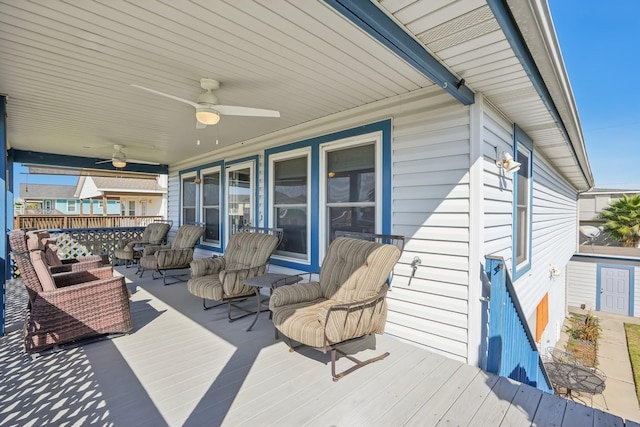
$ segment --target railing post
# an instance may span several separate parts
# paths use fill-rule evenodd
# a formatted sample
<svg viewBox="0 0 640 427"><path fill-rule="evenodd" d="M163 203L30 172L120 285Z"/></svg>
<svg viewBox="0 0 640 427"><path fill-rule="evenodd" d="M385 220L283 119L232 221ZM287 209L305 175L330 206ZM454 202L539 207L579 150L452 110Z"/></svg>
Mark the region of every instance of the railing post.
<svg viewBox="0 0 640 427"><path fill-rule="evenodd" d="M489 331L489 337L487 361L487 371L493 373L500 374L503 340L502 333L504 329L504 325L506 297L506 277L504 269L504 264L503 260L487 258L485 265L485 270L491 284L490 298Z"/></svg>

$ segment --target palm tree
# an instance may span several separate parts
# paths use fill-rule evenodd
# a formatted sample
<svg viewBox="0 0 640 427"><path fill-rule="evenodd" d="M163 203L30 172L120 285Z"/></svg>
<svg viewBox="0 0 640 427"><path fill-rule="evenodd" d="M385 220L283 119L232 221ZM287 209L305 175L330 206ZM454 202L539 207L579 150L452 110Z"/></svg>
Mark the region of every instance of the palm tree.
<svg viewBox="0 0 640 427"><path fill-rule="evenodd" d="M609 232L611 236L621 242L622 246L629 247L633 247L640 239L640 195L631 196L623 195L624 196L620 199L610 203L609 207L604 209L600 216L605 221L603 225L604 229Z"/></svg>

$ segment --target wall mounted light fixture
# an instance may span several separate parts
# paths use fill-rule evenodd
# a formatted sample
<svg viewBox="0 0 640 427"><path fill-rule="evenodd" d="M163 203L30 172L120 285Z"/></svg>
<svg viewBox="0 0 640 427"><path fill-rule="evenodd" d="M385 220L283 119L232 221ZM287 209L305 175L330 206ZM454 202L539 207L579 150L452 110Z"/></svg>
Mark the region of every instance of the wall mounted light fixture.
<svg viewBox="0 0 640 427"><path fill-rule="evenodd" d="M500 168L504 169L505 171L511 173L516 172L521 168L521 163L515 161L512 155L507 152L503 151L499 153L498 159L495 164Z"/></svg>

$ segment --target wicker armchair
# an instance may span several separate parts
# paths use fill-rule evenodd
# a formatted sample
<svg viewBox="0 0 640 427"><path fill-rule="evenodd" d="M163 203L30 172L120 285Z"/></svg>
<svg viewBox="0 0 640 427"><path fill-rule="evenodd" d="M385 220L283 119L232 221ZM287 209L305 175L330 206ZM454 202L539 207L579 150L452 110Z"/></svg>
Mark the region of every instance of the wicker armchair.
<svg viewBox="0 0 640 427"><path fill-rule="evenodd" d="M54 346L92 337L115 333L126 333L132 330L132 323L129 302L129 293L123 277L113 277L111 266L85 271L60 273L54 276L44 261L44 252L38 248L28 252L16 250L25 240L24 230L13 230L10 236L13 258L19 269L21 279L27 290L29 299L23 330L24 346L26 352L35 352L45 350Z"/></svg>
<svg viewBox="0 0 640 427"><path fill-rule="evenodd" d="M157 220L146 226L140 239L122 239L118 241L115 250L114 259L124 260L125 266L127 267L140 257L140 252L135 250L134 247L140 247L148 245L156 245L161 244L165 241L167 233L168 233L173 223L171 220Z"/></svg>
<svg viewBox="0 0 640 427"><path fill-rule="evenodd" d="M283 233L282 229L275 229L255 227L250 227L233 234L227 246L223 257L200 259L191 262L191 279L187 282L187 287L190 293L203 299L203 308L207 310L227 303L229 320L236 320L243 316L231 318L231 309L233 301L257 295L255 287L243 285L246 279L263 275L267 270L267 264L271 255L282 240ZM206 306L206 300L220 301L220 303L210 306ZM234 306L246 312L245 316L254 313Z"/></svg>
<svg viewBox="0 0 640 427"><path fill-rule="evenodd" d="M355 370L372 362L385 358L390 353L386 353L362 362L339 349L337 345L374 333L383 334L385 326L387 313L386 295L388 278L401 254L401 250L394 245L343 237L338 237L330 245L322 266L318 281L290 285L274 289L269 306L272 312L272 319L276 329L290 339L325 352L331 351L331 372L334 381ZM336 352L357 364L339 374L335 370Z"/></svg>
<svg viewBox="0 0 640 427"><path fill-rule="evenodd" d="M168 284L166 281L166 272L167 270L188 268L193 257L195 246L203 235L205 230L204 225L185 224L179 227L173 240L170 244L162 245L151 245L145 246L140 262L141 271L140 276L141 278L145 270L152 270L152 277L156 280L155 272L157 272L162 276L164 285Z"/></svg>
<svg viewBox="0 0 640 427"><path fill-rule="evenodd" d="M101 268L104 264L101 255L90 255L67 259L60 259L57 254L58 250L56 242L56 237L50 235L49 230L35 230L26 232L26 247L17 249L19 251L24 251L28 248L29 250L34 249L43 249L45 262L49 267L53 274L75 271L85 271L90 269Z"/></svg>

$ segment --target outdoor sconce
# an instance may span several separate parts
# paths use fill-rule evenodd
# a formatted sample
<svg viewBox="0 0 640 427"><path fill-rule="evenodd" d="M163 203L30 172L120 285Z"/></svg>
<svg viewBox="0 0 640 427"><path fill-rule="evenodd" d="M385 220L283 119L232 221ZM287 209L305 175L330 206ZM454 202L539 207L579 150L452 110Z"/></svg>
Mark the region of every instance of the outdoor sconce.
<svg viewBox="0 0 640 427"><path fill-rule="evenodd" d="M503 169L507 172L511 173L516 172L520 169L521 163L515 161L512 155L509 152L501 151L495 164L500 168Z"/></svg>
<svg viewBox="0 0 640 427"><path fill-rule="evenodd" d="M551 277L559 277L561 274L560 269L557 267L552 265L551 267L550 265L550 273Z"/></svg>

